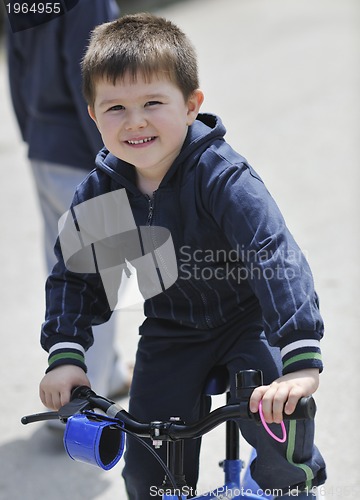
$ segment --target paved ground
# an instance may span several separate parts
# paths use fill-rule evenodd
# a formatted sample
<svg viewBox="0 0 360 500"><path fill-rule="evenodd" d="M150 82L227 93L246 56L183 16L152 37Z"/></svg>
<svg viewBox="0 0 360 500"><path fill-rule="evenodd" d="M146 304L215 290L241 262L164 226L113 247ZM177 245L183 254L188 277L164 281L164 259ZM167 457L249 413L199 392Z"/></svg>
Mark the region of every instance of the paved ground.
<svg viewBox="0 0 360 500"><path fill-rule="evenodd" d="M312 266L327 328L323 348L326 367L317 396L318 406L317 440L328 462L329 478L326 488L327 500L355 499L359 493L358 368L359 346L359 265L359 78L359 26L360 6L357 0L206 0L194 0L175 4L159 11L181 25L198 47L202 84L207 97L203 109L221 114L229 131L228 140L249 159L265 180L286 216L288 224L307 255ZM9 104L4 63L0 63L1 112L0 117L0 180L1 268L0 293L2 317L1 332L3 343L0 368L1 372L0 500L58 500L69 497L73 500L125 498L119 466L107 473L74 463L66 457L59 442L40 424L24 427L20 424L20 415L42 409L37 396L37 386L45 368L46 356L38 345L38 333L43 313L43 275L40 240L40 221L24 148L21 144ZM220 430L206 440L203 463L207 470L200 486L210 488L221 481L216 465L222 445L222 434ZM118 342L126 356L131 359L136 344L136 325L141 316L141 311L124 313Z"/></svg>

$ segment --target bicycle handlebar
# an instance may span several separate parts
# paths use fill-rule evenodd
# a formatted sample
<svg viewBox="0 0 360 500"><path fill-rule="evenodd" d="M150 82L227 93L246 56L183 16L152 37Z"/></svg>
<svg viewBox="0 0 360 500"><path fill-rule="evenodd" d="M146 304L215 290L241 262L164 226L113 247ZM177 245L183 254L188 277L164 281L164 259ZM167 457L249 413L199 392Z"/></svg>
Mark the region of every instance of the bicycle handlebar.
<svg viewBox="0 0 360 500"><path fill-rule="evenodd" d="M26 416L21 419L23 424L44 420L58 418L65 423L69 417L77 413L86 413L97 408L104 412L108 418L121 421L125 429L141 437L146 437L158 441L175 441L181 439L192 439L199 438L227 420L242 419L253 419L260 422L259 414L250 412L249 405L250 394L255 387L247 385L236 392L241 402L234 404L229 404L216 409L197 422L190 424L185 424L177 417L170 418L169 421L156 421L149 423L143 423L138 421L119 405L108 399L98 395L88 387L83 386L73 389L71 401L60 408L58 412L48 412ZM283 419L313 419L316 412L316 405L314 400L311 396L300 399L294 412L290 415L283 414ZM96 416L101 419L101 414Z"/></svg>

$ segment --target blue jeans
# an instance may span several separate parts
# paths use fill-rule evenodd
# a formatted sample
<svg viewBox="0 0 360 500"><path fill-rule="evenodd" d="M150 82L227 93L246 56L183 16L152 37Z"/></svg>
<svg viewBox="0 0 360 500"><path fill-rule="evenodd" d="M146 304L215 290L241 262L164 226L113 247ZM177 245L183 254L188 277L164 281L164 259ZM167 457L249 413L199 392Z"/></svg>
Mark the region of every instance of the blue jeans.
<svg viewBox="0 0 360 500"><path fill-rule="evenodd" d="M278 349L270 347L262 331L260 311L256 312L208 333L184 330L184 337L170 337L157 337L143 336L140 340L131 390L129 411L141 421L164 420L177 416L189 424L210 412L210 398L203 394L204 381L214 365L226 365L230 375L232 399L235 399L235 372L244 369L261 369L264 374L264 383L268 384L280 375L280 359ZM325 479L325 465L322 457L313 443L314 421L298 421L288 426L289 440L283 444L275 442L263 428L252 421L239 421L240 430L245 438L257 451L257 456L251 467L253 479L264 489L283 489L286 494L290 487L322 484ZM130 500L149 500L155 496L148 494L163 482L163 473L156 461L141 445L128 437L123 474ZM201 439L185 442L185 475L189 486L196 490ZM166 446L162 446L158 452L165 460Z"/></svg>

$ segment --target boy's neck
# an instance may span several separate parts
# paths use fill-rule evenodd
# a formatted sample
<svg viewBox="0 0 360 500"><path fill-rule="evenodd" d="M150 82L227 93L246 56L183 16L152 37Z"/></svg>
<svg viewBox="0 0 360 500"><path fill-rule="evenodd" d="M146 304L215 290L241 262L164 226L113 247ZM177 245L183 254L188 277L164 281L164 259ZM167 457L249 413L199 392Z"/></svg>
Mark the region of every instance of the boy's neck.
<svg viewBox="0 0 360 500"><path fill-rule="evenodd" d="M142 193L152 197L154 192L157 190L161 182L162 178L161 179L157 178L151 178L145 177L137 172L137 186L138 188Z"/></svg>

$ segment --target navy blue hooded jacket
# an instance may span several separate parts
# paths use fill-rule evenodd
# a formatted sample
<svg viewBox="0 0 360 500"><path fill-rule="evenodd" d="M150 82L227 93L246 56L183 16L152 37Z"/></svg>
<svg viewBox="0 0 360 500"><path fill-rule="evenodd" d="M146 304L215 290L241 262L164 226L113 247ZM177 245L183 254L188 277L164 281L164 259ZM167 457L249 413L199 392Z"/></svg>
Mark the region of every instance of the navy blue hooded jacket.
<svg viewBox="0 0 360 500"><path fill-rule="evenodd" d="M225 129L218 117L200 114L189 130L181 152L163 179L152 200L136 187L134 167L120 160L104 149L98 155L95 169L78 188L74 198L73 207L99 196L121 189L125 189L136 225L140 227L147 224L168 229L171 234L177 258L178 276L173 285L145 301L144 307L146 319L140 329L141 335L170 336L174 335L189 336L203 335L233 321L246 322L246 315L260 305L260 319L270 344L281 348L284 373L305 368L322 368L319 341L323 334L323 324L309 266L286 226L280 211L260 178L244 158L234 151L224 140ZM91 324L104 322L110 317L111 311L99 273L74 273L65 268L59 241L56 250L58 262L47 282L47 310L42 332L42 345L49 353L49 370L61 364L76 364L84 368L84 352L92 343Z"/></svg>
<svg viewBox="0 0 360 500"><path fill-rule="evenodd" d="M87 105L82 94L82 87L80 63L85 51L91 31L96 25L118 18L119 11L115 0L81 0L75 7L64 15L29 29L13 33L9 29L7 40L10 89L14 109L23 139L28 145L28 155L31 159L77 167L92 171L96 155L103 145L100 134L87 112Z"/></svg>

